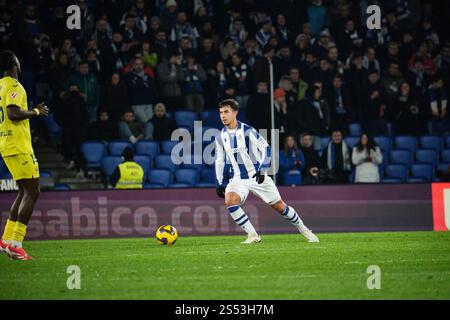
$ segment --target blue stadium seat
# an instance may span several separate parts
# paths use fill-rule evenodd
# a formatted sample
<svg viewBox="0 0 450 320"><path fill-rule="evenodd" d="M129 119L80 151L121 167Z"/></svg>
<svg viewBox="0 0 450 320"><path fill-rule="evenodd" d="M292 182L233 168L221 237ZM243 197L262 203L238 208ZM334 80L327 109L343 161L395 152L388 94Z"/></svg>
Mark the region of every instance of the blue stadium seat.
<svg viewBox="0 0 450 320"><path fill-rule="evenodd" d="M352 136L351 136L344 138L344 139L347 145L350 149L352 149L359 143L360 139L360 137Z"/></svg>
<svg viewBox="0 0 450 320"><path fill-rule="evenodd" d="M171 154L172 150L179 142L180 141L176 141L166 140L161 142L161 153L164 154Z"/></svg>
<svg viewBox="0 0 450 320"><path fill-rule="evenodd" d="M164 186L160 184L144 183L143 185L143 189L160 189L165 188Z"/></svg>
<svg viewBox="0 0 450 320"><path fill-rule="evenodd" d="M198 171L196 172L200 172L203 169L204 165L201 155L197 155L199 156L191 156L185 164L184 160L183 163L181 166L181 168L186 169L194 169ZM192 149L192 152L194 152L194 149Z"/></svg>
<svg viewBox="0 0 450 320"><path fill-rule="evenodd" d="M425 180L430 182L433 178L433 167L429 164L423 164L419 163L421 164L413 164L411 167L411 174L412 174L411 178L420 178L425 179Z"/></svg>
<svg viewBox="0 0 450 320"><path fill-rule="evenodd" d="M12 174L9 172L4 172L0 174L0 180L4 179L7 180L12 179Z"/></svg>
<svg viewBox="0 0 450 320"><path fill-rule="evenodd" d="M222 121L221 123L219 112L215 110L208 110L210 111L205 111L201 112L200 117L203 126L212 127L217 129L221 129L223 126Z"/></svg>
<svg viewBox="0 0 450 320"><path fill-rule="evenodd" d="M408 179L407 178L407 183L423 183L428 181L429 180L422 178L412 177Z"/></svg>
<svg viewBox="0 0 450 320"><path fill-rule="evenodd" d="M321 137L320 140L320 150L322 151L326 149L327 148L328 144L330 141L331 140L330 137Z"/></svg>
<svg viewBox="0 0 450 320"><path fill-rule="evenodd" d="M394 164L401 164L405 165L409 168L411 166L413 158L412 152L408 149L396 149L391 151L390 156L390 162Z"/></svg>
<svg viewBox="0 0 450 320"><path fill-rule="evenodd" d="M297 186L301 185L302 181L302 179L301 172L297 170L291 170L283 173L283 185L286 186Z"/></svg>
<svg viewBox="0 0 450 320"><path fill-rule="evenodd" d="M450 149L445 149L443 150L442 150L441 154L441 158L442 162L450 162Z"/></svg>
<svg viewBox="0 0 450 320"><path fill-rule="evenodd" d="M413 136L396 136L395 139L395 144L396 148L401 149L408 149L412 151L410 152L415 152L415 151L417 148L417 138Z"/></svg>
<svg viewBox="0 0 450 320"><path fill-rule="evenodd" d="M205 182L199 182L195 184L195 187L198 188L212 188L216 187L216 184L215 183Z"/></svg>
<svg viewBox="0 0 450 320"><path fill-rule="evenodd" d="M438 153L433 149L418 149L416 152L416 161L422 163L426 163L430 164L433 168L436 167L438 158Z"/></svg>
<svg viewBox="0 0 450 320"><path fill-rule="evenodd" d="M441 151L443 147L443 141L442 137L438 136L434 136L429 135L425 136L422 136L419 138L420 142L421 148L428 149L433 149L437 152Z"/></svg>
<svg viewBox="0 0 450 320"><path fill-rule="evenodd" d="M55 183L53 190L58 191L70 191L71 189L71 187L67 184L61 183L57 183L56 185Z"/></svg>
<svg viewBox="0 0 450 320"><path fill-rule="evenodd" d="M387 179L383 179L382 178L381 183L388 184L398 184L402 183L402 180L401 179L391 178L385 178Z"/></svg>
<svg viewBox="0 0 450 320"><path fill-rule="evenodd" d="M190 184L186 183L172 183L167 186L167 188L175 189L184 188L191 188L192 186Z"/></svg>
<svg viewBox="0 0 450 320"><path fill-rule="evenodd" d="M7 170L6 165L4 162L3 158L1 156L0 159L0 174Z"/></svg>
<svg viewBox="0 0 450 320"><path fill-rule="evenodd" d="M171 171L166 169L154 169L150 171L148 176L148 180L147 180L152 187L167 187L168 184L171 183Z"/></svg>
<svg viewBox="0 0 450 320"><path fill-rule="evenodd" d="M395 128L393 124L394 123L388 122L387 125L388 136L391 137L394 135Z"/></svg>
<svg viewBox="0 0 450 320"><path fill-rule="evenodd" d="M43 178L52 178L53 176L52 172L48 170L43 170L39 172L40 177Z"/></svg>
<svg viewBox="0 0 450 320"><path fill-rule="evenodd" d="M445 146L446 148L450 148L450 135L449 135L444 138L445 142Z"/></svg>
<svg viewBox="0 0 450 320"><path fill-rule="evenodd" d="M450 167L450 162L443 162L439 164L436 169L438 171L444 172L448 172Z"/></svg>
<svg viewBox="0 0 450 320"><path fill-rule="evenodd" d="M51 111L46 117L42 117L42 120L50 136L58 136L62 133L62 129L61 128L55 120L54 117L54 115Z"/></svg>
<svg viewBox="0 0 450 320"><path fill-rule="evenodd" d="M391 151L392 147L392 142L390 137L382 136L375 136L374 138L375 142L379 145L380 149L385 151L389 153Z"/></svg>
<svg viewBox="0 0 450 320"><path fill-rule="evenodd" d="M200 173L200 182L209 183L214 183L216 182L215 169L213 168L203 168Z"/></svg>
<svg viewBox="0 0 450 320"><path fill-rule="evenodd" d="M350 123L348 126L349 137L350 136L360 136L362 133L362 128L360 123Z"/></svg>
<svg viewBox="0 0 450 320"><path fill-rule="evenodd" d="M125 148L128 147L133 148L133 146L130 142L119 140L114 140L116 141L112 141L108 142L108 149L109 155L114 156L122 156L122 154Z"/></svg>
<svg viewBox="0 0 450 320"><path fill-rule="evenodd" d="M198 179L198 171L195 169L178 169L176 170L175 171L175 179L176 183L187 183L191 185L192 186L194 186Z"/></svg>
<svg viewBox="0 0 450 320"><path fill-rule="evenodd" d="M399 164L390 164L386 166L385 171L385 178L387 179L396 178L394 179L399 179L403 182L407 180L408 174L408 169L405 165Z"/></svg>
<svg viewBox="0 0 450 320"><path fill-rule="evenodd" d="M88 142L84 142L81 146L81 150L84 157L87 163L87 167L90 168L100 168L101 166L101 162L106 152L105 144L103 142L97 141L86 141Z"/></svg>
<svg viewBox="0 0 450 320"><path fill-rule="evenodd" d="M118 156L105 156L102 161L102 169L106 176L111 176L116 168L122 161L122 157Z"/></svg>
<svg viewBox="0 0 450 320"><path fill-rule="evenodd" d="M161 169L166 169L171 171L172 173L176 167L171 158L171 155L157 155L155 159L155 164L156 168Z"/></svg>
<svg viewBox="0 0 450 320"><path fill-rule="evenodd" d="M160 152L160 147L158 142L152 141L139 141L135 143L135 153L138 154L143 155L147 155L151 157L153 160Z"/></svg>
<svg viewBox="0 0 450 320"><path fill-rule="evenodd" d="M244 112L239 112L237 116L238 121L240 121L246 123L248 122L248 119L246 117L246 113Z"/></svg>
<svg viewBox="0 0 450 320"><path fill-rule="evenodd" d="M152 167L152 160L150 156L144 155L135 155L133 160L141 166L144 171L144 179L145 181L148 175L148 174Z"/></svg>
<svg viewBox="0 0 450 320"><path fill-rule="evenodd" d="M174 118L176 122L179 127L193 127L194 125L194 121L198 119L197 117L197 113L192 111L176 111L174 114Z"/></svg>

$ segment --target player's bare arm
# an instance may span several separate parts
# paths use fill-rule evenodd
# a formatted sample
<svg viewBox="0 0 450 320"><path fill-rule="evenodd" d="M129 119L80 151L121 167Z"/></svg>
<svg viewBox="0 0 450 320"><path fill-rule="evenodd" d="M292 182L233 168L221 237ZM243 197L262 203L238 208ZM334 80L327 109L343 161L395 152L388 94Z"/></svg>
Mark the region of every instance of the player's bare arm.
<svg viewBox="0 0 450 320"><path fill-rule="evenodd" d="M13 121L20 121L31 118L37 116L47 116L49 112L49 108L43 103L41 103L37 105L31 110L22 110L19 106L15 105L8 105L7 108L7 113L9 118Z"/></svg>

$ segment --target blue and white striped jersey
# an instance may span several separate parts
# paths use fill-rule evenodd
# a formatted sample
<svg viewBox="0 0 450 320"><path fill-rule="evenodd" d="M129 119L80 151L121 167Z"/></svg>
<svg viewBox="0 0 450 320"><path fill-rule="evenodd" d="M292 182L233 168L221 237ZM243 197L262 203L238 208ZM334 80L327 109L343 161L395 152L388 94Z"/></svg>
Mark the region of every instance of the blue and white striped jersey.
<svg viewBox="0 0 450 320"><path fill-rule="evenodd" d="M258 171L265 173L270 167L271 149L266 140L252 127L242 122L238 121L238 125L236 130L230 132L225 126L215 140L216 145L215 148L216 154L215 165L216 179L218 184L224 186L232 177L240 177L240 179L250 179Z"/></svg>

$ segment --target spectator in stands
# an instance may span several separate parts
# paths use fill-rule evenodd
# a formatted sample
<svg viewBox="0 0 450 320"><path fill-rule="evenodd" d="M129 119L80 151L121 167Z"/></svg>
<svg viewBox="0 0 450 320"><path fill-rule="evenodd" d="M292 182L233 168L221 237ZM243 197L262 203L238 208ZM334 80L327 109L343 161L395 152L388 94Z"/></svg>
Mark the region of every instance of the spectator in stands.
<svg viewBox="0 0 450 320"><path fill-rule="evenodd" d="M281 88L277 88L274 93L274 105L275 129L279 130L281 139L287 133L288 129L288 112L285 92ZM268 130L271 126L267 128Z"/></svg>
<svg viewBox="0 0 450 320"><path fill-rule="evenodd" d="M327 57L329 48L334 47L335 47L335 43L331 40L331 36L329 31L327 30L323 30L320 34L320 38L315 42L313 47L315 52L315 54L319 60L328 58Z"/></svg>
<svg viewBox="0 0 450 320"><path fill-rule="evenodd" d="M294 124L298 134L305 132L309 132L313 136L315 149L320 150L320 137L326 135L330 124L330 113L329 106L326 100L323 96L323 86L321 82L317 82L307 89L306 98L300 102L299 107L296 111L295 120Z"/></svg>
<svg viewBox="0 0 450 320"><path fill-rule="evenodd" d="M391 62L388 67L385 74L382 79L381 82L383 86L384 91L386 94L386 100L388 111L392 109L394 102L398 95L401 83L405 80L403 79L399 69L399 64L396 62Z"/></svg>
<svg viewBox="0 0 450 320"><path fill-rule="evenodd" d="M184 79L184 72L181 65L182 61L182 57L180 53L176 50L174 50L169 58L163 58L157 69L157 73L159 81L161 92L162 97L169 110L174 110L183 106L184 106L184 100L181 89L180 85Z"/></svg>
<svg viewBox="0 0 450 320"><path fill-rule="evenodd" d="M174 42L178 42L182 37L186 36L189 38L192 48L197 48L197 40L199 36L198 32L195 26L192 26L188 20L186 12L181 10L176 13L176 23L171 30L171 34L170 39Z"/></svg>
<svg viewBox="0 0 450 320"><path fill-rule="evenodd" d="M286 18L283 13L279 13L276 17L276 27L275 25L276 34L278 37L282 42L287 44L291 42L292 38L291 30L288 26Z"/></svg>
<svg viewBox="0 0 450 320"><path fill-rule="evenodd" d="M450 130L447 109L448 95L448 91L444 85L444 81L441 75L437 74L432 80L431 84L429 85L427 93L428 97L428 103L430 107L432 116L431 120L432 124L432 133L437 134L441 134L446 133Z"/></svg>
<svg viewBox="0 0 450 320"><path fill-rule="evenodd" d="M203 38L201 42L201 45L199 49L198 56L198 61L205 69L206 73L211 73L216 67L216 65L220 58L220 55L218 51L214 48L214 44L212 38Z"/></svg>
<svg viewBox="0 0 450 320"><path fill-rule="evenodd" d="M45 34L41 34L39 38L39 42L35 49L33 68L36 93L37 98L41 100L46 100L49 96L50 92L49 79L50 68L54 60L53 50L51 46L49 36Z"/></svg>
<svg viewBox="0 0 450 320"><path fill-rule="evenodd" d="M153 126L153 139L158 142L172 139L171 138L172 133L177 127L175 121L169 118L166 113L166 106L162 103L156 103L154 110L154 115L150 121Z"/></svg>
<svg viewBox="0 0 450 320"><path fill-rule="evenodd" d="M269 60L271 61L274 57L275 53L274 49L268 46L266 46L263 50L263 56L257 57L255 63L253 67L253 78L255 86L256 86L257 82L261 82L260 81L269 83L270 79L269 74Z"/></svg>
<svg viewBox="0 0 450 320"><path fill-rule="evenodd" d="M296 100L299 101L303 100L305 98L305 94L308 88L308 83L301 78L300 70L298 67L294 67L290 69L289 75L291 79L293 87L297 94Z"/></svg>
<svg viewBox="0 0 450 320"><path fill-rule="evenodd" d="M294 109L297 103L297 98L298 94L293 85L293 83L289 75L283 75L278 83L278 87L284 91L285 95L285 101L286 99L288 113L293 112Z"/></svg>
<svg viewBox="0 0 450 320"><path fill-rule="evenodd" d="M141 52L142 59L144 63L144 66L147 67L152 68L150 69L155 70L157 65L159 61L159 58L157 54L153 49L151 46L151 41L147 38L143 40L141 47Z"/></svg>
<svg viewBox="0 0 450 320"><path fill-rule="evenodd" d="M143 187L144 171L140 165L133 160L134 156L132 148L126 147L123 152L122 155L123 162L117 166L110 178L110 183L114 188L119 189L142 189Z"/></svg>
<svg viewBox="0 0 450 320"><path fill-rule="evenodd" d="M327 12L325 7L322 2L322 0L310 0L311 4L307 7L307 11L308 21L310 22L312 31L312 36L314 37L318 37L320 32L323 30L327 22L328 17L327 16Z"/></svg>
<svg viewBox="0 0 450 320"><path fill-rule="evenodd" d="M251 84L251 71L249 67L243 62L241 54L237 53L233 53L231 61L232 63L229 69L229 77L231 84L236 90L236 100L238 101L240 109L245 110L247 102L249 97Z"/></svg>
<svg viewBox="0 0 450 320"><path fill-rule="evenodd" d="M228 37L235 42L236 46L238 49L242 48L246 39L248 35L247 31L246 31L242 21L240 18L236 18L238 19L234 19L230 27L230 30L228 34Z"/></svg>
<svg viewBox="0 0 450 320"><path fill-rule="evenodd" d="M362 56L357 54L352 57L351 61L351 65L349 69L345 74L345 79L348 86L349 91L351 94L352 105L352 109L353 120L358 122L362 122L364 117L364 104L366 103L366 99L365 95L366 85L368 78L367 70L363 67L363 63Z"/></svg>
<svg viewBox="0 0 450 320"><path fill-rule="evenodd" d="M135 52L133 59L131 59L130 63L127 64L123 69L123 73L126 74L130 73L133 70L135 63L136 60L141 60L144 64L143 56L142 58L142 53L138 52L136 54ZM152 68L143 64L143 71L145 72L145 74L152 78L156 77Z"/></svg>
<svg viewBox="0 0 450 320"><path fill-rule="evenodd" d="M423 112L421 111L419 102L411 90L409 83L405 81L401 84L398 96L394 106L395 132L399 135L413 135L418 136L424 133L423 127L422 114Z"/></svg>
<svg viewBox="0 0 450 320"><path fill-rule="evenodd" d="M206 80L206 73L202 66L196 62L195 56L192 51L187 53L186 58L186 63L183 67L184 77L182 87L182 91L185 96L186 109L193 110L197 112L203 111L205 102L203 95L203 84Z"/></svg>
<svg viewBox="0 0 450 320"><path fill-rule="evenodd" d="M366 100L363 106L363 110L364 120L363 127L371 134L375 136L380 135L387 135L387 125L385 120L386 102L386 96L382 85L379 79L379 75L377 70L374 68L369 70L367 86L365 92L366 93L365 100Z"/></svg>
<svg viewBox="0 0 450 320"><path fill-rule="evenodd" d="M288 44L287 43L283 43L278 52L277 56L274 57L274 62L273 60L274 68L274 72L275 80L274 78L275 83L277 83L283 75L288 75L290 69L293 65L292 55L291 54L291 50Z"/></svg>
<svg viewBox="0 0 450 320"><path fill-rule="evenodd" d="M328 91L327 101L329 102L331 117L331 121L335 127L339 128L344 134L347 134L347 129L352 110L351 97L350 93L347 88L343 82L341 75L337 74L333 77L332 87Z"/></svg>
<svg viewBox="0 0 450 320"><path fill-rule="evenodd" d="M261 29L257 32L255 36L258 43L261 47L264 47L269 44L269 40L271 36L275 34L275 29L272 25L271 17L267 17L262 23Z"/></svg>
<svg viewBox="0 0 450 320"><path fill-rule="evenodd" d="M376 56L376 52L374 48L370 47L366 50L366 54L363 59L363 67L367 70L376 70L379 75L381 75L381 65Z"/></svg>
<svg viewBox="0 0 450 320"><path fill-rule="evenodd" d="M69 85L68 90L63 95L60 103L55 110L55 119L62 129L62 152L64 159L69 165L65 168L68 170L75 168L80 169L81 165L81 144L85 139L87 118L89 120L89 116L86 104L86 97L79 89L77 83L71 82Z"/></svg>
<svg viewBox="0 0 450 320"><path fill-rule="evenodd" d="M133 144L140 140L153 140L153 136L154 130L153 126L151 122L145 123L145 124L141 122L136 120L134 114L130 109L123 114L122 119L119 123L119 133L121 139L129 141Z"/></svg>
<svg viewBox="0 0 450 320"><path fill-rule="evenodd" d="M109 60L109 64L113 67L114 70L121 70L127 65L129 51L129 47L124 41L123 35L119 32L114 32L111 45L108 49L109 54L108 56Z"/></svg>
<svg viewBox="0 0 450 320"><path fill-rule="evenodd" d="M172 51L173 50L168 41L166 32L161 29L157 31L155 35L154 46L155 51L158 56L160 60L164 57L169 58Z"/></svg>
<svg viewBox="0 0 450 320"><path fill-rule="evenodd" d="M348 177L351 171L351 154L349 149L346 143L343 139L342 132L337 129L332 131L331 140L322 155L322 167L323 167L329 170L328 181L331 183L340 183L344 184L348 183Z"/></svg>
<svg viewBox="0 0 450 320"><path fill-rule="evenodd" d="M246 113L246 117L251 125L257 130L264 129L269 129L271 126L271 118L270 103L269 86L267 82L261 81L257 84L256 94L255 92L249 99L247 105Z"/></svg>
<svg viewBox="0 0 450 320"><path fill-rule="evenodd" d="M49 76L50 88L53 93L53 104L58 105L58 101L65 89L65 85L72 74L72 70L69 65L69 61L68 57L66 53L60 53L55 62L51 68L49 72Z"/></svg>
<svg viewBox="0 0 450 320"><path fill-rule="evenodd" d="M343 74L345 69L348 67L340 60L339 59L339 52L337 47L336 46L332 46L328 48L327 59L331 67L331 71L336 74Z"/></svg>
<svg viewBox="0 0 450 320"><path fill-rule="evenodd" d="M98 120L90 125L88 131L88 140L100 140L106 142L120 138L119 137L117 124L118 123L110 120L109 115L107 111L101 110L99 114Z"/></svg>
<svg viewBox="0 0 450 320"><path fill-rule="evenodd" d="M145 123L153 116L153 104L156 98L156 85L154 79L145 73L142 59L135 59L132 71L127 76L126 83L127 81L128 96L130 100L131 107L136 117L140 122Z"/></svg>
<svg viewBox="0 0 450 320"><path fill-rule="evenodd" d="M123 37L124 42L128 48L128 50L132 49L137 46L138 46L141 40L143 35L140 29L137 27L136 22L136 16L131 13L127 13L125 17L125 19L124 23L120 26L119 30Z"/></svg>
<svg viewBox="0 0 450 320"><path fill-rule="evenodd" d="M105 85L102 89L102 94L101 105L103 110L108 113L108 117L114 122L119 121L124 112L129 109L129 102L127 92L127 88L119 73L114 73L111 77L111 81Z"/></svg>
<svg viewBox="0 0 450 320"><path fill-rule="evenodd" d="M286 171L296 170L301 171L305 169L305 158L302 152L298 147L296 142L294 136L291 135L287 135L284 140L284 145L283 150L280 150L279 155L279 161L282 172L288 172Z"/></svg>
<svg viewBox="0 0 450 320"><path fill-rule="evenodd" d="M310 133L306 132L300 136L301 147L301 151L304 156L305 161L305 167L302 173L304 178L303 180L305 184L314 184L318 177L319 171L320 166L321 168L321 161L320 156L318 151L314 149L313 141L313 137Z"/></svg>
<svg viewBox="0 0 450 320"><path fill-rule="evenodd" d="M371 136L366 134L362 134L359 143L353 148L352 155L352 162L355 167L356 165L355 183L376 183L380 182L380 176L378 166L383 162L383 156L379 147Z"/></svg>
<svg viewBox="0 0 450 320"><path fill-rule="evenodd" d="M94 74L90 73L88 61L83 61L79 63L78 72L71 75L68 82L76 84L77 88L86 96L86 104L89 115L88 120L93 123L97 118L97 114L99 105L100 97L99 87L97 79Z"/></svg>
<svg viewBox="0 0 450 320"><path fill-rule="evenodd" d="M224 100L228 90L228 95L234 96L234 90L233 85L228 76L226 72L224 62L221 60L217 62L216 67L213 73L208 76L208 81L206 99L208 105L217 105L218 101ZM230 89L233 92L229 92Z"/></svg>

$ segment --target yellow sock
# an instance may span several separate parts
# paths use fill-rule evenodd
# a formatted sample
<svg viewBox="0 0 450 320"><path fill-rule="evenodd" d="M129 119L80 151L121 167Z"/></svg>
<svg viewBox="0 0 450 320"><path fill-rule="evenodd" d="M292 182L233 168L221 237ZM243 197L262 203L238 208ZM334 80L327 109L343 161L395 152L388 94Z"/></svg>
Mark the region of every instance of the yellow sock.
<svg viewBox="0 0 450 320"><path fill-rule="evenodd" d="M27 226L17 221L13 232L12 239L12 243L20 244L22 243L24 239L26 234Z"/></svg>
<svg viewBox="0 0 450 320"><path fill-rule="evenodd" d="M7 220L2 238L2 240L7 241L11 241L13 237L13 233L16 223L15 221L12 221L8 219Z"/></svg>

